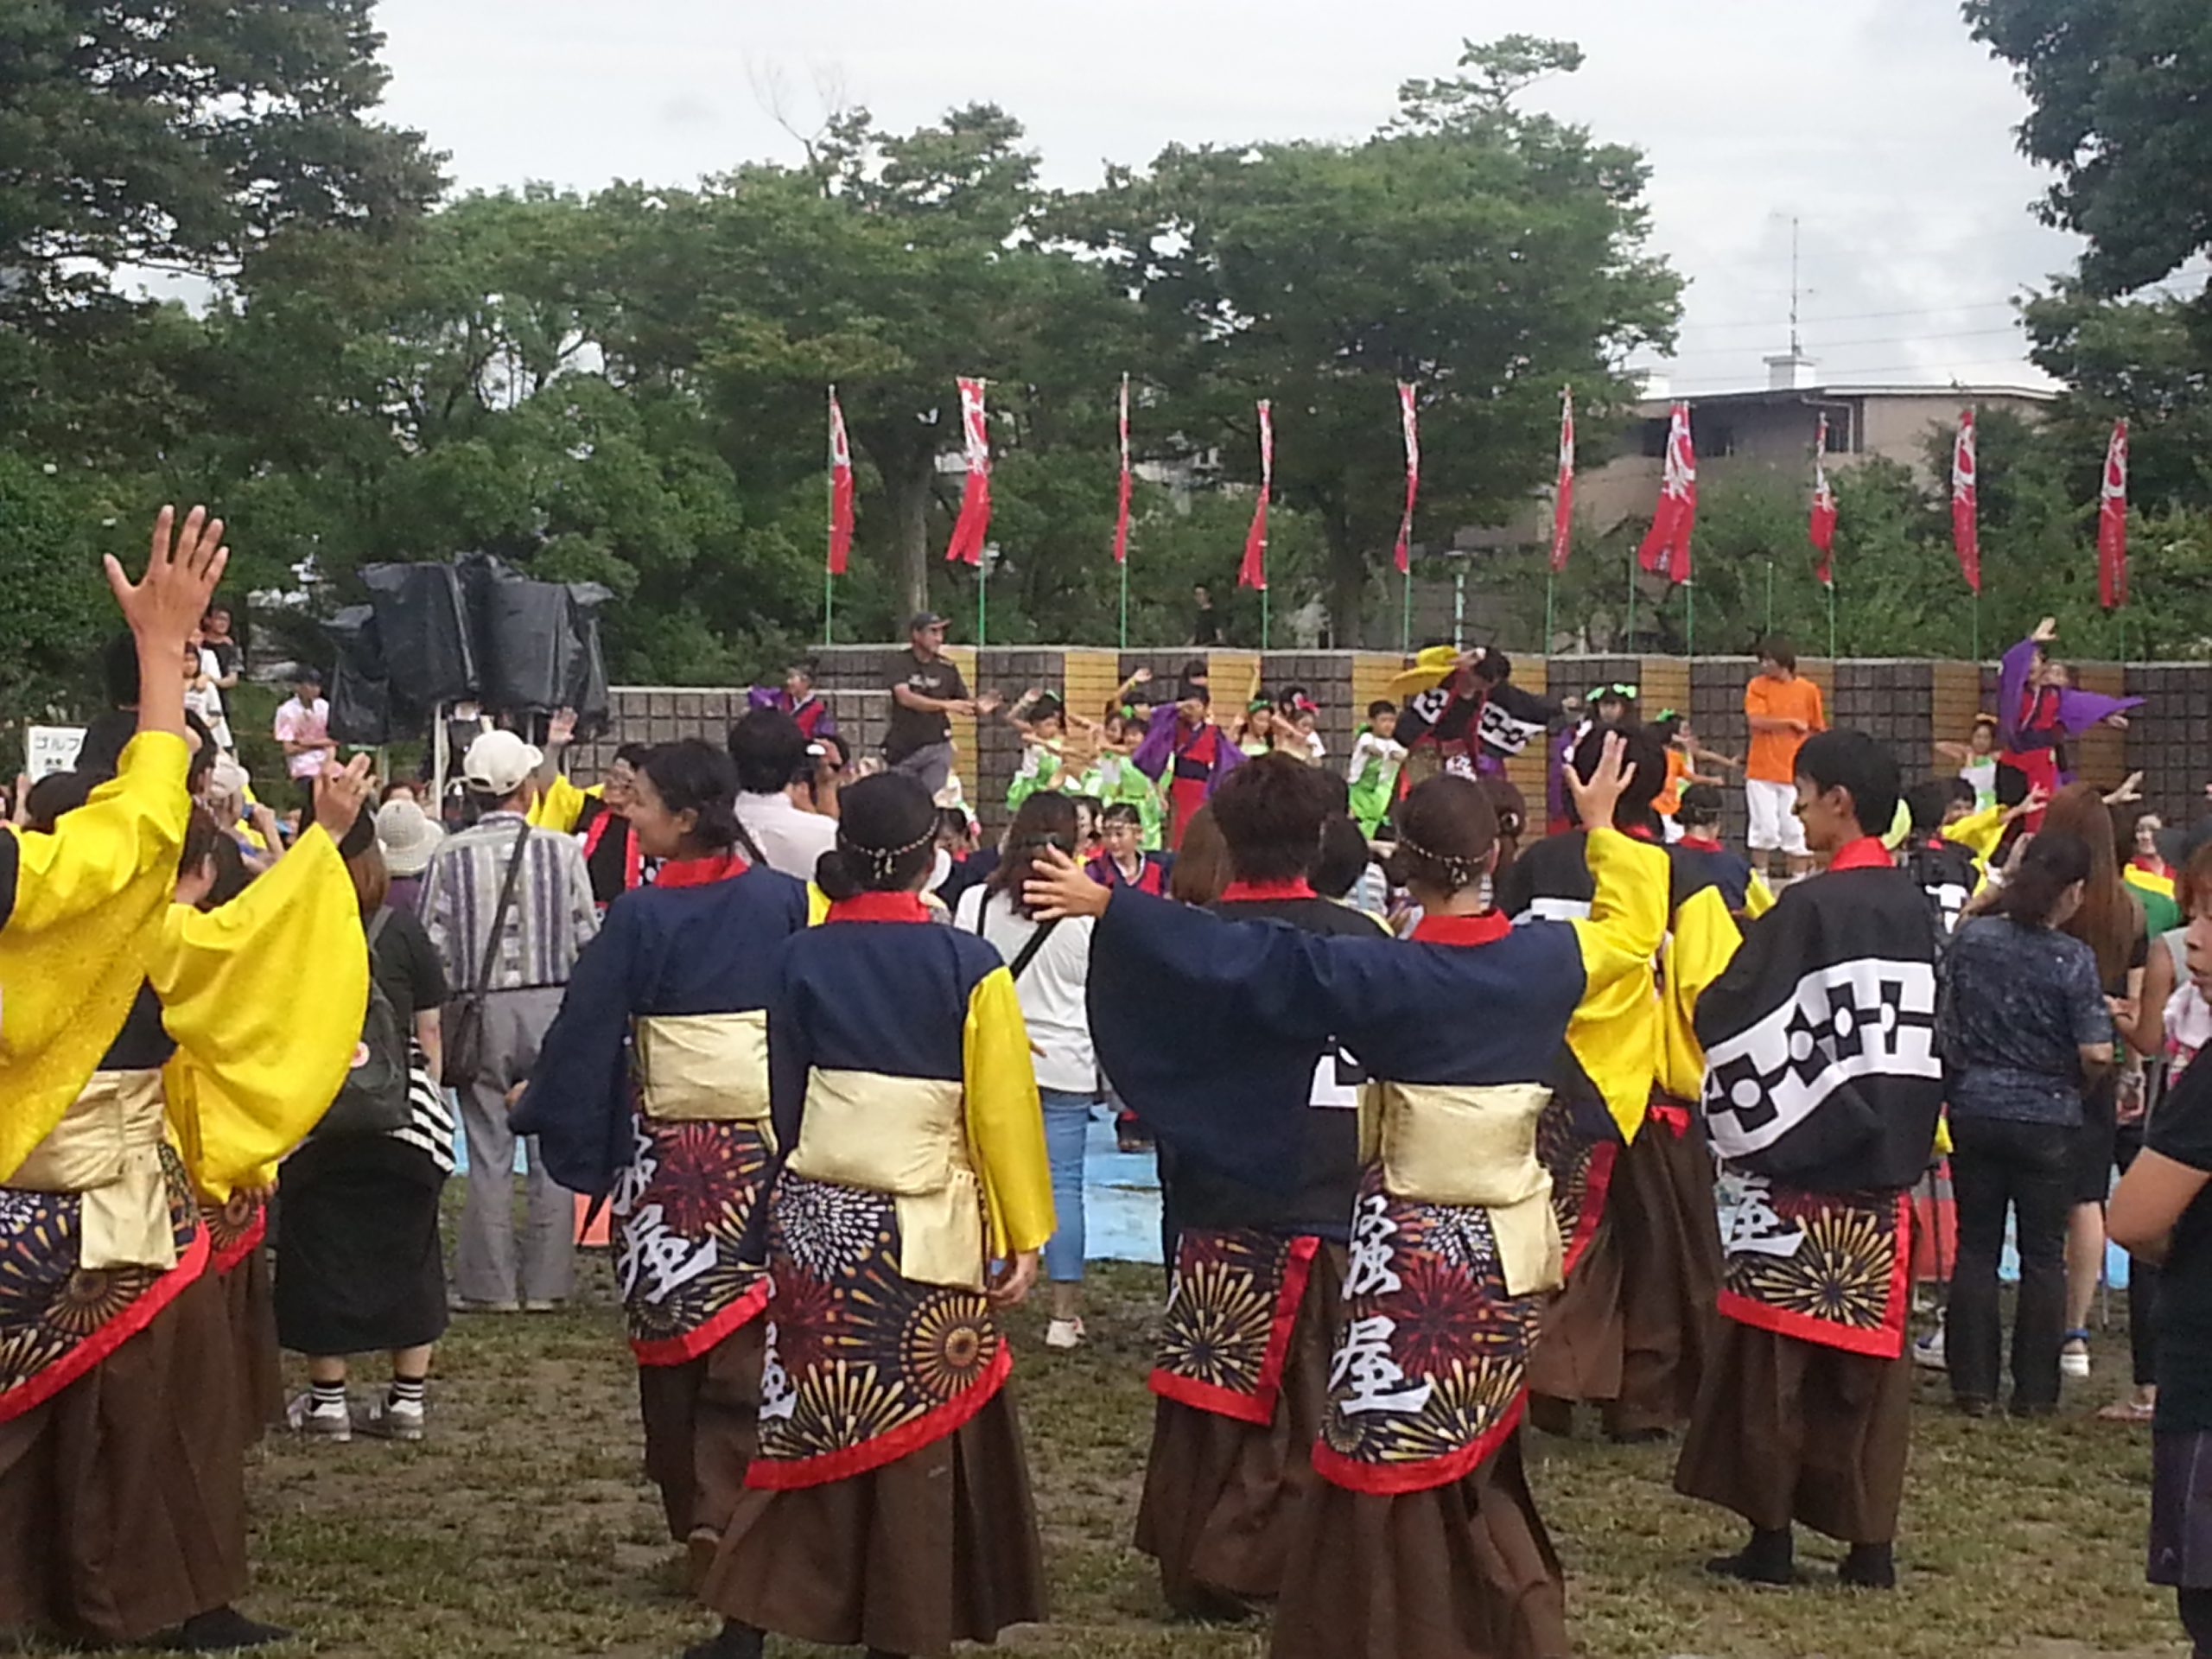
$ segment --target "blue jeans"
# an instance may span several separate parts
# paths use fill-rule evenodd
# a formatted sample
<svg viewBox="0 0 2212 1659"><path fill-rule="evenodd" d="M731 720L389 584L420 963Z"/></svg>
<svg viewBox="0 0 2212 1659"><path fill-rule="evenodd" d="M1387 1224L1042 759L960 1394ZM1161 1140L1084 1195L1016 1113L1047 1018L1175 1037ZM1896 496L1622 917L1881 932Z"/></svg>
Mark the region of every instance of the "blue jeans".
<svg viewBox="0 0 2212 1659"><path fill-rule="evenodd" d="M1092 1102L1090 1094L1041 1088L1039 1092L1058 1230L1042 1248L1046 1276L1052 1282L1079 1282L1084 1278L1085 1240L1084 1202L1085 1153Z"/></svg>

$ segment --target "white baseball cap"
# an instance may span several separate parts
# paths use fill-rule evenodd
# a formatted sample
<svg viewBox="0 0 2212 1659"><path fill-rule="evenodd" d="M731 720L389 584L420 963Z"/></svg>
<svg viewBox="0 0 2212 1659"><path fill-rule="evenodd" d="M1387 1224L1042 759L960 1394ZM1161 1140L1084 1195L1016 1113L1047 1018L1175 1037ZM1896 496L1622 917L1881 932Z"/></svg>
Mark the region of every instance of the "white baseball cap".
<svg viewBox="0 0 2212 1659"><path fill-rule="evenodd" d="M500 799L513 795L543 761L542 752L510 730L496 729L480 734L470 744L463 760L462 777L470 789Z"/></svg>

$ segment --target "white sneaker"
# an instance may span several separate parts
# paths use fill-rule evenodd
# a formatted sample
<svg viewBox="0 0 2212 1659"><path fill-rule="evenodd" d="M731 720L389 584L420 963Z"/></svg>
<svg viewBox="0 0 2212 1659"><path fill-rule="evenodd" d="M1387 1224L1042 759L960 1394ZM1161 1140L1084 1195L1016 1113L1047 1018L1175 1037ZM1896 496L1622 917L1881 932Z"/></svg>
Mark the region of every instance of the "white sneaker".
<svg viewBox="0 0 2212 1659"><path fill-rule="evenodd" d="M361 1433L376 1438L412 1442L425 1439L426 1408L421 1401L394 1401L386 1394L379 1394L357 1414L357 1426Z"/></svg>
<svg viewBox="0 0 2212 1659"><path fill-rule="evenodd" d="M1084 1322L1079 1318L1070 1319L1053 1319L1050 1321L1045 1340L1047 1348L1059 1350L1072 1350L1081 1345L1085 1338Z"/></svg>
<svg viewBox="0 0 2212 1659"><path fill-rule="evenodd" d="M312 1392L299 1394L289 1402L284 1417L289 1428L296 1433L339 1443L349 1442L353 1433L353 1420L349 1407L346 1403L318 1404Z"/></svg>
<svg viewBox="0 0 2212 1659"><path fill-rule="evenodd" d="M1939 1324L1933 1331L1916 1339L1912 1345L1913 1363L1922 1368L1939 1371L1947 1370L1945 1328Z"/></svg>

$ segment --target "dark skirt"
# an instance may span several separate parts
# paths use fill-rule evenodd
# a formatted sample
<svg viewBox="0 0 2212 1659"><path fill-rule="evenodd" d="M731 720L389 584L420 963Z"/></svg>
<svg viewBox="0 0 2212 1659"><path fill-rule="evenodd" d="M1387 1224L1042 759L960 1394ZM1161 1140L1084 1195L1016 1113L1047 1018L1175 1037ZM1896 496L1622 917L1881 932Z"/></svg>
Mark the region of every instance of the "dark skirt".
<svg viewBox="0 0 2212 1659"><path fill-rule="evenodd" d="M1324 1483L1299 1515L1274 1628L1270 1659L1564 1659L1573 1651L1567 1631L1562 1568L1525 1480L1520 1435L1515 1434L1479 1469L1455 1483L1399 1496L1361 1493Z"/></svg>
<svg viewBox="0 0 2212 1659"><path fill-rule="evenodd" d="M1724 1318L1674 1476L1676 1491L1731 1510L1760 1529L1780 1529L1796 1522L1848 1543L1888 1543L1895 1537L1909 1446L1913 1369L1909 1357L1886 1359L1818 1344Z"/></svg>
<svg viewBox="0 0 2212 1659"><path fill-rule="evenodd" d="M439 1186L377 1160L320 1160L305 1177L295 1178L289 1165L280 1194L274 1302L279 1338L283 1348L318 1357L396 1350L435 1343L448 1324L445 1273L439 1228ZM421 1155L395 1144L395 1150L413 1159Z"/></svg>
<svg viewBox="0 0 2212 1659"><path fill-rule="evenodd" d="M2155 1432L2148 1577L2150 1583L2190 1590L2212 1589L2212 1431Z"/></svg>
<svg viewBox="0 0 2212 1659"><path fill-rule="evenodd" d="M244 1446L257 1443L266 1427L282 1418L285 1403L283 1373L274 1307L271 1274L266 1250L257 1245L219 1278L235 1351L235 1367L240 1399L239 1429Z"/></svg>
<svg viewBox="0 0 2212 1659"><path fill-rule="evenodd" d="M1310 1454L1326 1414L1332 1351L1344 1262L1344 1247L1325 1242L1314 1257L1284 1362L1275 1408L1268 1424L1250 1423L1164 1398L1156 1401L1154 1434L1135 1527L1135 1547L1158 1560L1165 1598L1176 1612L1192 1617L1231 1617L1280 1593L1300 1511L1325 1483L1313 1469Z"/></svg>
<svg viewBox="0 0 2212 1659"><path fill-rule="evenodd" d="M785 1490L747 1489L741 1495L700 1594L709 1608L746 1625L826 1646L865 1646L920 1659L947 1653L955 1641L992 1642L1008 1625L1042 1621L1046 1612L1046 1577L1018 1417L1009 1388L1002 1389L962 1427L886 1465L849 1479Z"/></svg>
<svg viewBox="0 0 2212 1659"><path fill-rule="evenodd" d="M245 1508L234 1347L221 1287L211 1272L188 1287L141 1332L54 1397L0 1425L0 1624L50 1630L79 1641L129 1645L238 1599L247 1587Z"/></svg>
<svg viewBox="0 0 2212 1659"><path fill-rule="evenodd" d="M756 1318L731 1333L706 1354L677 1365L639 1365L639 1380L646 1473L659 1486L671 1537L681 1542L700 1529L721 1535L736 1506L757 1445L757 1418L765 1346L766 1320Z"/></svg>
<svg viewBox="0 0 2212 1659"><path fill-rule="evenodd" d="M2075 1129L2069 1150L2069 1198L2074 1204L2104 1204L2110 1195L2118 1150L2117 1076L2108 1072L2084 1093L2082 1121Z"/></svg>
<svg viewBox="0 0 2212 1659"><path fill-rule="evenodd" d="M1600 1230L1545 1318L1529 1367L1536 1419L1546 1428L1567 1427L1560 1406L1579 1401L1601 1402L1608 1433L1677 1429L1690 1418L1712 1342L1721 1276L1721 1256L1711 1157L1697 1127L1679 1136L1653 1120L1615 1160Z"/></svg>

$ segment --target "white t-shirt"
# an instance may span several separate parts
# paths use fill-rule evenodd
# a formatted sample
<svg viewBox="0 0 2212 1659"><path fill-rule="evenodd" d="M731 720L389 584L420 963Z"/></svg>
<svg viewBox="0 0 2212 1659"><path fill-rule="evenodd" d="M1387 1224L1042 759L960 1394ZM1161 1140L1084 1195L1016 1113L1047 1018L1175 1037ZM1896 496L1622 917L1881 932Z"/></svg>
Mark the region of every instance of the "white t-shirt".
<svg viewBox="0 0 2212 1659"><path fill-rule="evenodd" d="M770 794L739 793L735 804L736 817L753 837L770 868L803 880L812 880L821 855L835 847L837 823L824 816L803 810L784 792Z"/></svg>
<svg viewBox="0 0 2212 1659"><path fill-rule="evenodd" d="M218 747L227 753L234 747L225 715L221 690L214 683L222 671L215 653L203 646L199 652L200 673L207 683L188 688L184 699L187 709L198 715L209 729Z"/></svg>
<svg viewBox="0 0 2212 1659"><path fill-rule="evenodd" d="M296 696L280 705L274 720L273 734L279 742L321 742L326 746L287 754L287 774L293 779L320 777L325 765L335 756L334 747L327 747L329 708L327 698L317 697L310 709Z"/></svg>
<svg viewBox="0 0 2212 1659"><path fill-rule="evenodd" d="M1027 1027L1039 1087L1088 1095L1097 1085L1095 1052L1087 1021L1085 995L1093 919L1071 917L1060 922L1014 984ZM1010 897L976 886L959 894L954 922L963 931L976 932L978 913L982 915L982 936L996 946L1008 967L1041 925L1017 912Z"/></svg>

